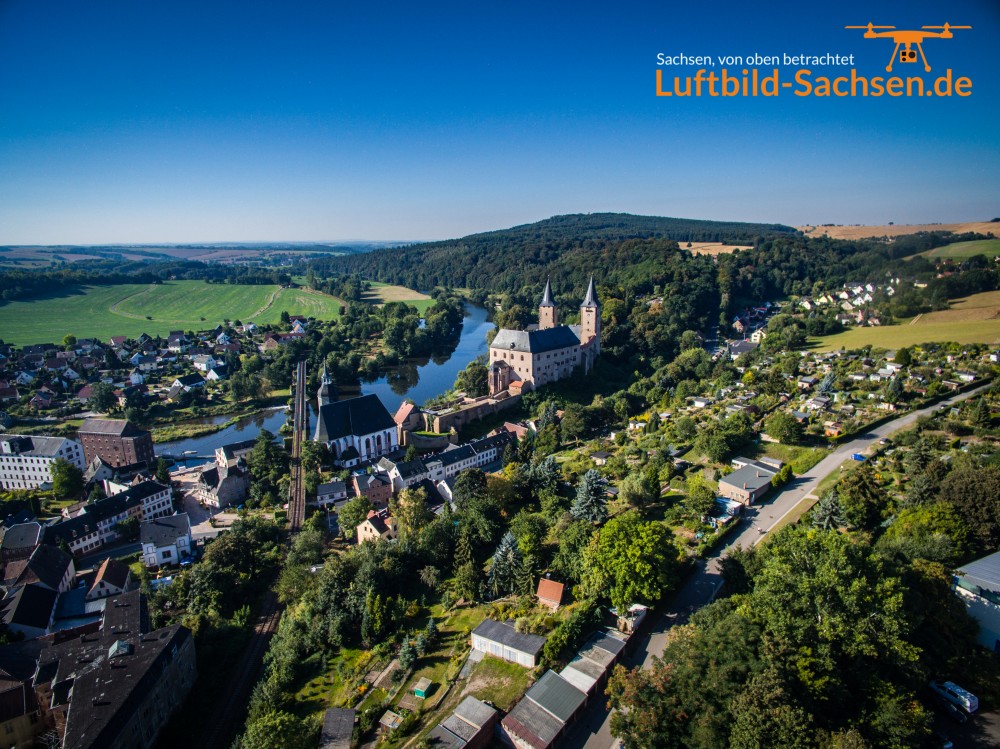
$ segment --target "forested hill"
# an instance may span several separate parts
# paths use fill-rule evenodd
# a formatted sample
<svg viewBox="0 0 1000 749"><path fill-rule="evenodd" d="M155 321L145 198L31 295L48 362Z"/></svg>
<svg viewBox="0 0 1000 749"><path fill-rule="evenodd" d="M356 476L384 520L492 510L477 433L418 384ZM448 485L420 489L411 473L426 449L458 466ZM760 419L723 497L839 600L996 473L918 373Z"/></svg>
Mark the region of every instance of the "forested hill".
<svg viewBox="0 0 1000 749"><path fill-rule="evenodd" d="M550 273L566 284L582 287L590 273L604 279L622 272L641 272L635 261L653 260L646 251L644 259L630 256L638 245L644 244L648 252L651 243L664 251L675 242L710 241L754 245L763 238L796 235L796 229L782 225L711 221L606 213L556 216L536 223L468 236L460 239L420 244L319 261L326 271L356 274L368 279L402 284L423 290L442 285L513 292L537 281L539 272ZM662 240L653 243L634 240Z"/></svg>

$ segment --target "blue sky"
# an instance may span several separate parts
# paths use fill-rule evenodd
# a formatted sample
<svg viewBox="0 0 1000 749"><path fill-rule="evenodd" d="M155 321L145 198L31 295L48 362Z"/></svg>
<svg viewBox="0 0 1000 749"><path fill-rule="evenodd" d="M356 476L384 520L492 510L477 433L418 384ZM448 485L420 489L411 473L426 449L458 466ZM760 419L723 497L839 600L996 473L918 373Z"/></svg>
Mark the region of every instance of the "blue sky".
<svg viewBox="0 0 1000 749"><path fill-rule="evenodd" d="M995 52L1000 31L1000 3L990 0L848 2L816 4L798 2L681 4L673 2L344 3L332 1L0 0L0 244L448 238L574 212L615 211L686 217L808 223L864 223L983 220L1000 214L1000 68ZM893 45L841 27L870 22L908 28L941 23L971 24L974 29L924 44L934 77L948 67L974 80L969 98L656 98L656 54L854 54L859 75L882 75ZM918 75L918 66L896 66L895 75ZM691 74L694 68L677 68L664 75ZM814 75L847 70L814 68Z"/></svg>

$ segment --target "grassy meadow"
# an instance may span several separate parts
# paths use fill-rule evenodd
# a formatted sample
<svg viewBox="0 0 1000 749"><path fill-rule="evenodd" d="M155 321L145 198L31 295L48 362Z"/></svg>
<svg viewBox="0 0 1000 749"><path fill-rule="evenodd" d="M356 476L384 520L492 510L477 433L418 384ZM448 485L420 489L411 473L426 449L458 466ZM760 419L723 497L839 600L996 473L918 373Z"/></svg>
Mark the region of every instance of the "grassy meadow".
<svg viewBox="0 0 1000 749"><path fill-rule="evenodd" d="M47 342L60 342L66 334L105 340L113 335L137 336L143 332L163 335L174 329L195 330L210 328L226 319L262 324L278 322L282 311L325 319L338 317L341 302L333 297L306 289L286 289L275 285L247 286L208 284L202 281L171 281L156 285L128 284L109 286L87 286L26 300L19 300L0 305L0 339L18 345Z"/></svg>
<svg viewBox="0 0 1000 749"><path fill-rule="evenodd" d="M371 290L363 296L365 301L376 304L383 304L389 302L401 301L416 307L422 315L433 303L433 299L429 296L408 288L379 282L371 282Z"/></svg>
<svg viewBox="0 0 1000 749"><path fill-rule="evenodd" d="M973 295L953 302L951 309L919 315L891 326L854 328L835 335L810 339L813 348L820 351L848 350L861 348L868 345L888 349L916 345L928 342L942 342L1000 344L1000 290Z"/></svg>
<svg viewBox="0 0 1000 749"><path fill-rule="evenodd" d="M958 242L919 253L923 256L931 258L946 258L958 260L970 258L982 254L988 257L993 257L1000 254L1000 239L989 239Z"/></svg>

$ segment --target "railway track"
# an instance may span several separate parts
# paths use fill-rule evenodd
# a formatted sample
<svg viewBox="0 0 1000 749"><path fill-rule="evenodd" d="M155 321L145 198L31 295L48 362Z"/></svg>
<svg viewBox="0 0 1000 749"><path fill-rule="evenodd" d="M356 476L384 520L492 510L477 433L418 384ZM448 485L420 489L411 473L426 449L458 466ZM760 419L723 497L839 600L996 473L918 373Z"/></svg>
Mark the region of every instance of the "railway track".
<svg viewBox="0 0 1000 749"><path fill-rule="evenodd" d="M228 749L237 731L244 723L250 695L260 676L264 656L271 638L277 629L281 614L277 596L273 591L268 591L258 612L251 639L243 653L242 661L231 677L229 685L215 720L210 729L203 734L198 745L203 749Z"/></svg>
<svg viewBox="0 0 1000 749"><path fill-rule="evenodd" d="M308 415L306 396L306 363L301 361L297 364L294 403L294 415L291 463L291 475L289 504L290 531L296 534L301 528L305 518L305 484L302 466L302 448L306 435Z"/></svg>

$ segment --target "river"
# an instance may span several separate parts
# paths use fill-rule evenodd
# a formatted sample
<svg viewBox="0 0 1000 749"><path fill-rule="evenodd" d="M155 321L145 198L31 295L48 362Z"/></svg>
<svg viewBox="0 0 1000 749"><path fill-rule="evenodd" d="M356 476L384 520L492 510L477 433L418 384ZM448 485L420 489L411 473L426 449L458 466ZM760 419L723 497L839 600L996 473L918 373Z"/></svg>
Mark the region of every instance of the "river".
<svg viewBox="0 0 1000 749"><path fill-rule="evenodd" d="M361 383L360 394L376 394L390 413L394 413L405 398L421 404L451 388L459 372L477 356L487 352L486 334L494 325L487 320L487 309L466 303L466 314L458 343L452 352L425 359L410 360L390 369L386 374L372 381ZM230 443L254 439L263 428L276 434L288 416L283 408L247 417L213 434L156 444L156 453L180 457L185 453L193 453L196 457L183 461L184 465L197 465L207 462L217 448ZM219 424L227 421L232 417L220 416L206 419L200 423ZM359 394L357 389L344 390L340 397L351 397Z"/></svg>

